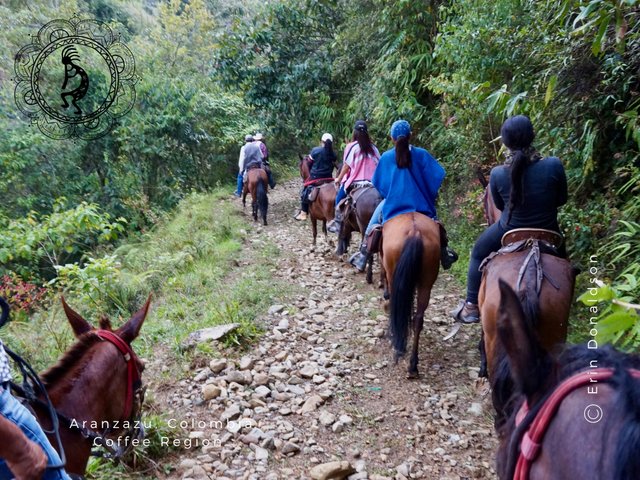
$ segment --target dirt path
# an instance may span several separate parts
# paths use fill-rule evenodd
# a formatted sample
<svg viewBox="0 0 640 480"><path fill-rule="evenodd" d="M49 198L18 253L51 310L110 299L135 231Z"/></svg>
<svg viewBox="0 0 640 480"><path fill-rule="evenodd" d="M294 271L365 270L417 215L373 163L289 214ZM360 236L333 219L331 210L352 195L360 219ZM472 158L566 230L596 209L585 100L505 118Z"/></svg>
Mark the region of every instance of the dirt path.
<svg viewBox="0 0 640 480"><path fill-rule="evenodd" d="M493 432L490 400L485 387L476 381L479 358L477 352L478 326L464 328L452 342L441 341L451 325L446 313L455 306L461 293L451 277L441 272L432 295L420 344L420 380L406 380L406 364L393 365L390 345L384 337L386 321L380 306L381 291L370 285L349 265L336 259L331 246L321 239L315 252L311 251L310 225L292 220L297 210L298 182L278 186L270 195L269 227L252 226L248 243L270 241L282 251L281 267L272 274L285 280L293 293L274 299L267 315L261 318L267 332L245 357L213 360L209 366L194 372L192 379L181 382L169 397L167 411L170 417L190 423L180 440L190 436L194 445L184 450L177 470L165 478L262 479L346 478L321 476L318 465L334 461L347 461L340 468L354 471L348 479L445 479L494 478L493 459L496 443Z"/></svg>

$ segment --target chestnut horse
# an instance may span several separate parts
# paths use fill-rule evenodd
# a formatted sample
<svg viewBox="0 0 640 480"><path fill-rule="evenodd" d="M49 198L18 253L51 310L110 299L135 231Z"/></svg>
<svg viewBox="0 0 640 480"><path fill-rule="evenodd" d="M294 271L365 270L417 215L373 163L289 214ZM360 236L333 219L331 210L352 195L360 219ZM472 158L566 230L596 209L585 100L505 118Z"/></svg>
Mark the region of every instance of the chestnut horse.
<svg viewBox="0 0 640 480"><path fill-rule="evenodd" d="M497 454L497 472L499 480L562 480L567 479L598 480L602 479L623 480L637 479L640 471L640 358L636 355L625 355L609 347L590 349L582 345L567 347L551 355L538 339L536 323L547 323L543 317L537 319L529 314L534 309L522 303L506 282L499 282L500 302L497 324L498 341L506 354L508 371L514 381L514 389L508 401L513 404L512 413L498 431L500 444Z"/></svg>
<svg viewBox="0 0 640 480"><path fill-rule="evenodd" d="M413 332L412 353L408 368L408 378L418 378L418 353L419 337L423 327L425 312L428 306L432 287L438 277L440 258L440 233L438 225L430 218L417 212L410 212L393 217L384 223L382 233L381 264L385 275L384 290L385 299L390 298L390 332L396 360L405 354L411 324ZM416 293L417 305L413 314L414 297Z"/></svg>
<svg viewBox="0 0 640 480"><path fill-rule="evenodd" d="M317 222L322 220L322 230L326 237L328 233L326 228L327 222L333 220L335 213L335 208L336 188L332 181L315 187L319 189L317 196L309 205L309 215L312 227L313 245L316 246L317 234ZM313 159L308 155L305 156L299 155L300 159L299 168L304 187L310 184L314 181L309 180L311 167L313 163Z"/></svg>
<svg viewBox="0 0 640 480"><path fill-rule="evenodd" d="M248 193L250 193L252 198L252 213L254 221L258 221L258 209L259 211L264 225L267 225L268 198L267 193L268 178L265 170L261 168L254 168L247 171L247 180L244 184L242 202L243 200L243 208L246 207L246 198Z"/></svg>
<svg viewBox="0 0 640 480"><path fill-rule="evenodd" d="M340 256L348 251L352 233L359 232L364 240L364 234L375 209L382 199L378 191L372 185L355 190L351 192L352 202L348 204L344 213L344 218L338 236L338 243L336 251L336 255ZM370 255L367 261L366 278L367 283L371 284L373 275L373 259L374 255Z"/></svg>
<svg viewBox="0 0 640 480"><path fill-rule="evenodd" d="M479 168L477 171L478 178L481 184L484 189L483 198L484 215L488 226L489 226L497 222L500 218L502 212L496 207L487 179Z"/></svg>
<svg viewBox="0 0 640 480"><path fill-rule="evenodd" d="M63 356L57 364L40 375L41 383L55 411L60 438L64 453L60 452L62 458L66 457L65 469L67 473L83 476L92 448L103 445L114 459L124 455L141 436L143 431L140 422L140 415L144 392L140 377L145 365L137 357L129 344L137 337L148 312L151 296L144 306L116 331L112 330L109 320L104 316L100 321L100 329L95 329L82 317L68 306L63 297L62 304L77 341ZM59 448L45 394L35 383L34 387L37 397L25 393L23 386L12 384L13 389L28 399L51 443L55 448Z"/></svg>

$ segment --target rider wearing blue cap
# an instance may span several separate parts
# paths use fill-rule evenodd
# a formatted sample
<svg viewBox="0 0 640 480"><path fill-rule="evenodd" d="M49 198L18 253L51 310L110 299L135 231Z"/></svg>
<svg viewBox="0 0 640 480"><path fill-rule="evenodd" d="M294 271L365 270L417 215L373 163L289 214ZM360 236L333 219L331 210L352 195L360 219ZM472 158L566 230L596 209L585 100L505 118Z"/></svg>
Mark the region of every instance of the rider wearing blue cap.
<svg viewBox="0 0 640 480"><path fill-rule="evenodd" d="M419 212L435 220L437 218L435 205L439 189L445 176L444 168L424 149L410 145L411 131L410 124L405 120L398 120L391 126L390 135L395 147L382 155L372 179L372 183L384 199L373 214L365 235L369 234L375 226L403 213ZM448 268L458 256L447 250L446 235L441 230L441 256L443 267ZM364 241L359 252L349 260L358 270L363 271L368 254Z"/></svg>

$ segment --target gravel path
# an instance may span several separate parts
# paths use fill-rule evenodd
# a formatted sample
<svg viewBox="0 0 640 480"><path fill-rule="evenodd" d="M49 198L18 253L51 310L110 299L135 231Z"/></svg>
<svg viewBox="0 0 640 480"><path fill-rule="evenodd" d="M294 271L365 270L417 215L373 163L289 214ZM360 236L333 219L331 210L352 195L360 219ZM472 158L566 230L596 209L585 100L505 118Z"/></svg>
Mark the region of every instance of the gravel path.
<svg viewBox="0 0 640 480"><path fill-rule="evenodd" d="M208 367L194 371L192 377L175 385L165 399L168 416L190 423L181 440L189 436L196 446L183 450L176 469L166 479L252 479L256 480L295 479L447 479L494 478L493 455L497 444L492 426L492 411L486 385L477 380L479 326L465 327L452 341L441 340L452 325L446 313L455 306L461 293L453 279L442 271L433 291L420 344L420 380L406 380L406 363L393 364L391 349L385 337L387 320L381 309L381 290L365 283L364 277L333 255L333 246L320 237L317 250L312 252L310 225L292 220L297 211L298 181L278 186L270 195L269 227L251 225L247 247L266 240L277 245L282 252L281 267L272 273L287 282L294 293L274 299L268 313L258 320L265 323L266 332L262 339L240 358L213 359Z"/></svg>

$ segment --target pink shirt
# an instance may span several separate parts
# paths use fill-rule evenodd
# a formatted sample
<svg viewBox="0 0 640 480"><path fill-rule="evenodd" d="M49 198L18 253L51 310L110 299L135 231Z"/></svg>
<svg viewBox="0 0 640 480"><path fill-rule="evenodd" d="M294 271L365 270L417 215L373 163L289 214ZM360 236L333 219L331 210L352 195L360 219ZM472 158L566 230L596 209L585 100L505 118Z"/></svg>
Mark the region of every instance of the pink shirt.
<svg viewBox="0 0 640 480"><path fill-rule="evenodd" d="M358 143L354 141L347 145L344 152L343 162L351 168L343 181L343 185L346 190L353 182L362 181L371 181L379 160L380 156L378 149L373 145L374 155L364 155L361 151Z"/></svg>

